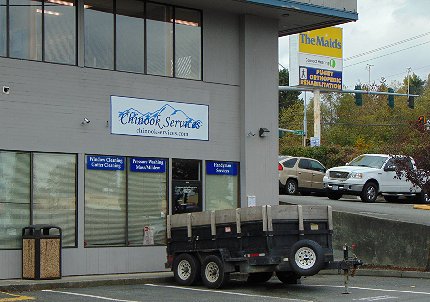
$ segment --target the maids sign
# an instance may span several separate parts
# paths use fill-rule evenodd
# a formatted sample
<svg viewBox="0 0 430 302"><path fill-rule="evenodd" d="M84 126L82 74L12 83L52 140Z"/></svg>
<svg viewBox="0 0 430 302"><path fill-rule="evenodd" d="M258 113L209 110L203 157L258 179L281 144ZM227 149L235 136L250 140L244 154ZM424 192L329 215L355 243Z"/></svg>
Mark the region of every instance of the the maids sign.
<svg viewBox="0 0 430 302"><path fill-rule="evenodd" d="M194 140L208 140L208 106L204 105L142 99L115 96L111 96L111 134L118 134L144 136L187 139Z"/></svg>

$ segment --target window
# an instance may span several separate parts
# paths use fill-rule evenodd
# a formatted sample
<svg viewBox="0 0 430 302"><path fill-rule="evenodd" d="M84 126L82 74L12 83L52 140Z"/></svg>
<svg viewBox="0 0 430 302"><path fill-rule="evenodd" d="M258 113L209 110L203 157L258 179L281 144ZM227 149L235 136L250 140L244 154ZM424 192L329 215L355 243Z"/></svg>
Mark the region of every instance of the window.
<svg viewBox="0 0 430 302"><path fill-rule="evenodd" d="M62 227L62 247L75 246L76 212L76 155L62 154L51 154L35 153L33 156L33 224L49 224Z"/></svg>
<svg viewBox="0 0 430 302"><path fill-rule="evenodd" d="M173 7L154 3L147 3L147 74L169 76L173 76Z"/></svg>
<svg viewBox="0 0 430 302"><path fill-rule="evenodd" d="M73 65L76 64L76 12L74 0L45 0L44 7L44 60L48 62L60 63Z"/></svg>
<svg viewBox="0 0 430 302"><path fill-rule="evenodd" d="M132 246L141 245L159 245L166 244L166 223L165 219L167 211L167 161L164 159L142 158L129 158L128 187L128 245Z"/></svg>
<svg viewBox="0 0 430 302"><path fill-rule="evenodd" d="M30 154L28 153L0 151L0 239L0 249L16 249L21 247L21 229L30 224Z"/></svg>
<svg viewBox="0 0 430 302"><path fill-rule="evenodd" d="M36 60L42 60L42 2L38 1L22 0L9 0L9 6L10 46L10 57L23 59Z"/></svg>
<svg viewBox="0 0 430 302"><path fill-rule="evenodd" d="M145 73L145 31L144 8L144 2L136 0L122 0L117 2L116 13L116 69L119 70Z"/></svg>
<svg viewBox="0 0 430 302"><path fill-rule="evenodd" d="M0 0L0 56L7 56L7 11L6 0Z"/></svg>
<svg viewBox="0 0 430 302"><path fill-rule="evenodd" d="M299 162L299 163L298 167L302 169L309 169L310 167L310 165L309 160L305 159L301 159Z"/></svg>
<svg viewBox="0 0 430 302"><path fill-rule="evenodd" d="M201 79L201 16L199 11L180 8L175 8L175 76L177 77L197 80Z"/></svg>
<svg viewBox="0 0 430 302"><path fill-rule="evenodd" d="M85 187L85 246L98 246L102 245L119 246L125 245L126 239L126 185L125 158L116 156L105 156L87 155L86 160Z"/></svg>
<svg viewBox="0 0 430 302"><path fill-rule="evenodd" d="M297 158L293 158L291 159L290 159L284 162L283 165L286 168L293 168L295 165L297 161Z"/></svg>
<svg viewBox="0 0 430 302"><path fill-rule="evenodd" d="M310 167L310 169L315 171L324 172L325 172L325 169L319 162L312 160L309 161Z"/></svg>
<svg viewBox="0 0 430 302"><path fill-rule="evenodd" d="M34 1L26 0L9 0L9 18L7 18L6 1L0 0L0 14L1 22L0 27L0 55L4 56L8 55L13 58L33 60L67 64L76 64L76 6L74 0L63 0L65 1L53 0ZM7 29L9 25L9 44L7 42ZM7 45L9 45L9 50L7 50Z"/></svg>
<svg viewBox="0 0 430 302"><path fill-rule="evenodd" d="M14 249L21 248L21 229L30 224L52 224L60 227L63 231L63 247L76 246L76 155L64 154L16 152L0 151L0 208L0 249Z"/></svg>
<svg viewBox="0 0 430 302"><path fill-rule="evenodd" d="M238 163L228 162L220 162L206 161L206 174L205 185L206 189L205 196L205 209L209 211L216 210L237 208L239 200L239 192Z"/></svg>
<svg viewBox="0 0 430 302"><path fill-rule="evenodd" d="M85 26L85 66L106 69L114 69L114 29L113 0L85 0L84 20Z"/></svg>
<svg viewBox="0 0 430 302"><path fill-rule="evenodd" d="M86 160L85 187L85 246L89 247L100 246L122 246L161 245L166 243L165 233L166 229L167 197L167 163L166 159L140 158L127 158L120 156L109 156L87 155Z"/></svg>

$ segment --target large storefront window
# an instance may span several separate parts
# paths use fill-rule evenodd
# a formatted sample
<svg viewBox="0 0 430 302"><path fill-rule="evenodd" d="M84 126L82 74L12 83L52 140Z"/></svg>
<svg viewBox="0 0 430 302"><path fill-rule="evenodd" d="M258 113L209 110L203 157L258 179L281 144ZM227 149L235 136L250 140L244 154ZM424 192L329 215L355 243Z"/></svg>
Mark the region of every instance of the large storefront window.
<svg viewBox="0 0 430 302"><path fill-rule="evenodd" d="M205 208L207 211L238 208L239 189L238 168L238 163L230 162L207 161L206 164L206 180L205 178L206 186L205 196L206 206Z"/></svg>
<svg viewBox="0 0 430 302"><path fill-rule="evenodd" d="M144 8L144 2L136 0L123 0L121 1L117 1L116 28L116 69L118 70L145 73L145 31Z"/></svg>
<svg viewBox="0 0 430 302"><path fill-rule="evenodd" d="M41 1L21 0L9 0L9 6L7 6L5 0L0 0L0 55L4 56L8 55L13 58L52 62L72 65L76 63L76 6L74 0L45 0ZM7 41L7 30L9 27L9 41ZM9 45L9 54L7 54L7 45Z"/></svg>
<svg viewBox="0 0 430 302"><path fill-rule="evenodd" d="M76 212L76 155L62 154L49 154L35 153L33 157L33 224L49 224L57 226L61 226L63 236L62 240L63 247L71 246L75 246Z"/></svg>
<svg viewBox="0 0 430 302"><path fill-rule="evenodd" d="M113 10L114 0L85 0L85 12L84 16L85 30L85 66L106 69L114 69L114 19Z"/></svg>
<svg viewBox="0 0 430 302"><path fill-rule="evenodd" d="M0 151L0 241L0 249L16 249L21 247L21 230L30 223L30 153L11 152Z"/></svg>
<svg viewBox="0 0 430 302"><path fill-rule="evenodd" d="M143 158L129 158L128 191L128 244L132 246L139 245L161 245L166 243L166 224L167 202L167 172L165 159Z"/></svg>
<svg viewBox="0 0 430 302"><path fill-rule="evenodd" d="M18 152L0 151L0 249L14 249L21 248L21 229L30 224L50 224L58 226L63 229L63 247L71 247L76 246L76 155L66 154Z"/></svg>
<svg viewBox="0 0 430 302"><path fill-rule="evenodd" d="M126 185L125 158L116 156L105 156L87 155L86 160L85 187L85 246L98 246L102 245L117 246L125 245L126 239Z"/></svg>
<svg viewBox="0 0 430 302"><path fill-rule="evenodd" d="M9 0L10 38L10 57L23 59L36 60L42 60L42 2L38 1L20 0Z"/></svg>
<svg viewBox="0 0 430 302"><path fill-rule="evenodd" d="M148 74L168 76L173 76L173 7L152 3L147 3L147 70Z"/></svg>
<svg viewBox="0 0 430 302"><path fill-rule="evenodd" d="M7 11L6 0L0 0L0 56L7 56Z"/></svg>
<svg viewBox="0 0 430 302"><path fill-rule="evenodd" d="M96 246L124 246L161 245L165 244L166 219L167 207L167 163L166 159L142 158L128 158L126 167L126 158L119 156L108 156L86 155L85 189L85 246L89 247Z"/></svg>
<svg viewBox="0 0 430 302"><path fill-rule="evenodd" d="M175 10L175 74L176 77L192 79L201 79L201 34L202 36L201 27L201 15L199 11L187 9L177 8Z"/></svg>
<svg viewBox="0 0 430 302"><path fill-rule="evenodd" d="M44 7L44 60L50 62L68 64L72 65L76 63L76 17L75 2L72 0L45 0Z"/></svg>

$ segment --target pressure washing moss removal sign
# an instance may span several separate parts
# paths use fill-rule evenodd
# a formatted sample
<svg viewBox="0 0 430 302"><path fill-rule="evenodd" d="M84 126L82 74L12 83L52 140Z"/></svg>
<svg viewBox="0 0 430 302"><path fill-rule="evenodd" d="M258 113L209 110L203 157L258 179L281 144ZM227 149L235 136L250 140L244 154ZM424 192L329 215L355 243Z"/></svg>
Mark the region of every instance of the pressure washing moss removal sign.
<svg viewBox="0 0 430 302"><path fill-rule="evenodd" d="M289 80L290 86L309 87L315 87L315 89L342 90L343 52L342 28L334 27L326 28L304 32L299 34L290 36L290 63Z"/></svg>
<svg viewBox="0 0 430 302"><path fill-rule="evenodd" d="M203 140L207 141L209 138L209 116L209 109L208 105L143 99L115 96L111 96L111 133L116 134L168 138L172 138L194 140Z"/></svg>

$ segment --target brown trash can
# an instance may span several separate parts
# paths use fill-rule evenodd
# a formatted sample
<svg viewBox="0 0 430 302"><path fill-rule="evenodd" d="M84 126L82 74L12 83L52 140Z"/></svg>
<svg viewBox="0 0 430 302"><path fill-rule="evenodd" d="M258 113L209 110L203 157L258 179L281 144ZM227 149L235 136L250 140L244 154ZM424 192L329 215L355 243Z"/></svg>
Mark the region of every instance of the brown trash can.
<svg viewBox="0 0 430 302"><path fill-rule="evenodd" d="M61 261L62 231L60 227L49 225L31 225L22 229L22 279L44 280L49 279L60 279L62 275L61 268Z"/></svg>

